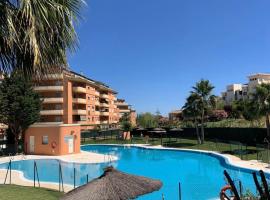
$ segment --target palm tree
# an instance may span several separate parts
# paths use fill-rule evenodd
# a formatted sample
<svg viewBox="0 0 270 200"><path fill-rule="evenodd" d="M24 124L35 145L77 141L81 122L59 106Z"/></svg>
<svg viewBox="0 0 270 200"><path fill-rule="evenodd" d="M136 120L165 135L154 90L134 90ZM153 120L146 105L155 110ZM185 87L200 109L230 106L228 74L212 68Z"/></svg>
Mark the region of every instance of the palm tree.
<svg viewBox="0 0 270 200"><path fill-rule="evenodd" d="M186 102L182 109L183 109L183 112L184 118L191 119L193 120L195 125L196 131L196 132L198 144L201 144L202 142L201 137L199 133L198 123L198 119L200 115L201 111L200 112L201 104L201 100L199 96L197 94L193 93L186 99Z"/></svg>
<svg viewBox="0 0 270 200"><path fill-rule="evenodd" d="M77 46L77 38L74 25L76 23L79 16L83 0L0 0L0 70L8 73L16 69L20 69L27 75L33 75L41 76L47 73L52 73L62 68L67 66L66 55L67 50L73 52Z"/></svg>
<svg viewBox="0 0 270 200"><path fill-rule="evenodd" d="M260 115L265 117L267 130L267 136L270 137L270 118L269 120L270 114L270 84L261 84L256 87L256 91L253 95L252 101L257 108Z"/></svg>
<svg viewBox="0 0 270 200"><path fill-rule="evenodd" d="M198 109L202 112L200 113L201 119L201 139L203 144L204 142L204 124L205 114L206 112L209 108L210 107L214 97L211 93L214 88L209 81L210 80L204 80L202 79L201 81L197 82L195 86L193 87L193 91L190 93L197 95L200 99L201 103L198 105L202 106Z"/></svg>

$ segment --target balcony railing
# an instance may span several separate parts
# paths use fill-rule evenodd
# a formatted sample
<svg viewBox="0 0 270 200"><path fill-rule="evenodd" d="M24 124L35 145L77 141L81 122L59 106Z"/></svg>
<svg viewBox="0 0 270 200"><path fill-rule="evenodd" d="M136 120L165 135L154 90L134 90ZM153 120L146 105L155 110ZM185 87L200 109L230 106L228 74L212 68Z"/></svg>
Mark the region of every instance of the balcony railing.
<svg viewBox="0 0 270 200"><path fill-rule="evenodd" d="M107 103L100 103L100 106L105 107L109 107L109 104Z"/></svg>
<svg viewBox="0 0 270 200"><path fill-rule="evenodd" d="M79 87L74 87L72 88L73 92L82 93L86 93L86 88L82 87L77 86Z"/></svg>
<svg viewBox="0 0 270 200"><path fill-rule="evenodd" d="M95 111L95 115L100 115L100 111Z"/></svg>
<svg viewBox="0 0 270 200"><path fill-rule="evenodd" d="M101 111L103 112L100 112L100 115L105 116L109 116L109 112L105 111Z"/></svg>
<svg viewBox="0 0 270 200"><path fill-rule="evenodd" d="M96 91L95 90L95 95L98 96L100 96L100 93Z"/></svg>
<svg viewBox="0 0 270 200"><path fill-rule="evenodd" d="M78 109L74 109L73 111L73 115L86 115L87 111L86 113L86 110Z"/></svg>
<svg viewBox="0 0 270 200"><path fill-rule="evenodd" d="M99 106L100 104L100 102L99 101L95 101L95 105Z"/></svg>
<svg viewBox="0 0 270 200"><path fill-rule="evenodd" d="M41 112L40 110L40 115L63 115L64 111L62 110L42 110Z"/></svg>
<svg viewBox="0 0 270 200"><path fill-rule="evenodd" d="M86 99L82 98L73 98L73 103L82 104L86 104Z"/></svg>
<svg viewBox="0 0 270 200"><path fill-rule="evenodd" d="M100 94L101 99L102 98L106 98L106 100L109 96L106 94Z"/></svg>
<svg viewBox="0 0 270 200"><path fill-rule="evenodd" d="M62 86L38 86L33 89L36 91L63 91L64 89L64 87Z"/></svg>
<svg viewBox="0 0 270 200"><path fill-rule="evenodd" d="M54 97L56 98L41 98L43 101L43 103L63 103L64 102L63 97L58 97L60 98Z"/></svg>
<svg viewBox="0 0 270 200"><path fill-rule="evenodd" d="M130 113L130 110L128 109L120 109L119 112L122 113Z"/></svg>
<svg viewBox="0 0 270 200"><path fill-rule="evenodd" d="M54 80L63 79L63 74L48 74L44 77L45 79L46 80Z"/></svg>

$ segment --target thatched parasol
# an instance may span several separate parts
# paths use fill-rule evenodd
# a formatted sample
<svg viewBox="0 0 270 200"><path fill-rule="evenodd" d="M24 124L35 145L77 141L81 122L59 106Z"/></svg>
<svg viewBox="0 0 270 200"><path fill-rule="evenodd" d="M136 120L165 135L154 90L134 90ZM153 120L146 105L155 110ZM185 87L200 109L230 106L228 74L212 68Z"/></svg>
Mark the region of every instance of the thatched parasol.
<svg viewBox="0 0 270 200"><path fill-rule="evenodd" d="M166 133L166 130L161 128L155 128L152 130L148 132L155 133Z"/></svg>
<svg viewBox="0 0 270 200"><path fill-rule="evenodd" d="M124 200L133 199L139 196L159 190L162 186L162 183L159 181L140 176L131 175L121 172L117 170L112 167L108 167L104 169L104 174L85 185L79 187L69 192L62 197L61 200Z"/></svg>
<svg viewBox="0 0 270 200"><path fill-rule="evenodd" d="M173 128L168 131L173 132L179 132L184 130L180 128L179 128Z"/></svg>

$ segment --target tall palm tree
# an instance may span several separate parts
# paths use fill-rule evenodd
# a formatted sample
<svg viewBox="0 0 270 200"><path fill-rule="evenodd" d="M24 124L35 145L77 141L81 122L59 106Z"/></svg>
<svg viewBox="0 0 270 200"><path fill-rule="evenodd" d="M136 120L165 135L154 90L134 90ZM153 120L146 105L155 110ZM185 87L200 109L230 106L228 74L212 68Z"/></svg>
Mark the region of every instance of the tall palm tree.
<svg viewBox="0 0 270 200"><path fill-rule="evenodd" d="M201 104L201 98L196 94L192 93L186 100L186 102L182 109L183 109L183 112L184 118L191 119L194 123L195 125L197 138L198 144L201 144L202 142L201 137L199 133L198 123L198 119L200 115L201 111L200 112Z"/></svg>
<svg viewBox="0 0 270 200"><path fill-rule="evenodd" d="M270 118L269 120L270 114L270 84L261 84L256 87L256 91L253 95L252 101L256 106L258 109L260 115L265 117L267 130L267 136L270 137Z"/></svg>
<svg viewBox="0 0 270 200"><path fill-rule="evenodd" d="M20 69L27 75L37 75L39 76L57 71L61 68L67 66L66 57L66 50L73 52L77 46L77 38L74 25L78 20L83 0L0 0L0 70L8 73L16 69Z"/></svg>
<svg viewBox="0 0 270 200"><path fill-rule="evenodd" d="M203 80L203 79L196 83L196 84L193 88L192 94L196 94L200 99L201 103L200 102L201 109L200 107L201 115L201 138L203 144L204 142L204 128L205 114L206 112L209 108L210 107L214 97L212 94L212 92L214 88L214 86L212 86L209 80Z"/></svg>

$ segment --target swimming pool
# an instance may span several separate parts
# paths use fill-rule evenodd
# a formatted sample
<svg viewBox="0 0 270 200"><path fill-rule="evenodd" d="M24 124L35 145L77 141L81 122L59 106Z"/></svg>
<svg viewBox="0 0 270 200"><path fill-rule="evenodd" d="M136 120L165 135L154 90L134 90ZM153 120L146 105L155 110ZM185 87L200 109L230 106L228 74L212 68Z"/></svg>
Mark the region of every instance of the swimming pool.
<svg viewBox="0 0 270 200"><path fill-rule="evenodd" d="M73 185L74 177L74 167L76 172L76 186L86 183L87 174L90 180L101 175L105 166L112 165L118 169L128 173L145 176L161 180L163 184L162 190L140 197L139 200L153 200L160 199L163 193L166 200L178 200L178 183L181 182L182 194L182 200L201 200L218 199L219 191L225 184L223 172L225 168L234 180L241 179L245 191L248 189L255 193L255 187L250 170L237 168L226 163L225 159L217 155L207 153L203 153L191 151L184 151L157 149L151 149L139 147L134 147L111 145L88 145L80 147L83 150L98 153L114 155L118 157L118 160L110 163L88 164L78 164L61 162L64 183ZM59 160L43 160L36 160L38 168L39 176L41 181L58 183ZM23 172L25 178L33 180L33 160L24 160L22 161L14 161L12 164L12 169L18 170ZM0 164L0 168L6 168L7 164Z"/></svg>

